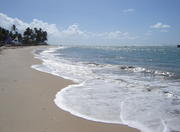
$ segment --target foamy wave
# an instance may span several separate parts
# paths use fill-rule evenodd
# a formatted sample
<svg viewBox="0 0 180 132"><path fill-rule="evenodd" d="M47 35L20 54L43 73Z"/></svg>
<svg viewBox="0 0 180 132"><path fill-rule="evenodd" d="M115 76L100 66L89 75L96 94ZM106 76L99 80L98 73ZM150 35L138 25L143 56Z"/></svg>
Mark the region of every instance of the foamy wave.
<svg viewBox="0 0 180 132"><path fill-rule="evenodd" d="M174 73L168 72L166 72L158 70L149 69L141 67L127 66L120 66L120 69L129 71L134 72L148 73L156 75L165 76L170 77L174 76Z"/></svg>
<svg viewBox="0 0 180 132"><path fill-rule="evenodd" d="M82 64L86 64L91 67L96 67L111 68L116 68L114 69L119 68L121 70L123 70L131 72L140 73L144 73L145 75L145 73L154 75L155 76L160 76L171 77L175 77L175 74L171 72L157 70L151 69L140 67L133 66L129 66L119 65L121 66L117 65L105 64L94 63L86 62L88 63L84 63Z"/></svg>
<svg viewBox="0 0 180 132"><path fill-rule="evenodd" d="M146 132L155 132L153 131L162 132L167 132L176 131L180 130L180 126L178 124L180 121L179 115L174 113L175 111L179 111L179 109L180 103L175 105L172 105L173 99L167 98L163 96L151 95L142 95L136 97L130 98L124 101L123 110L123 119L129 124L133 125L133 123L137 123L142 125L143 127L143 129L142 130ZM132 108L133 106L133 110L132 112Z"/></svg>
<svg viewBox="0 0 180 132"><path fill-rule="evenodd" d="M157 78L144 78L138 74L130 74L133 73L149 73L162 76L170 76L171 73L152 70L147 69L139 67L129 66L123 66L107 64L100 64L89 62L73 62L60 57L61 56L55 56L61 53L56 53L57 49L62 50L67 47L61 47L57 48L52 48L40 51L35 53L35 56L40 59L43 60L43 64L37 65L32 66L34 69L73 80L79 83L78 85L72 85L65 88L58 92L54 100L55 104L60 108L71 113L71 114L90 120L109 123L114 123L125 124L139 129L146 132L165 132L176 131L180 130L178 123L180 122L180 117L178 118L179 114L178 114L180 106L180 101L177 97L175 93L180 93L177 88L179 87L179 81L177 83L165 80L161 80ZM128 73L124 75L122 71L128 71ZM171 89L167 88L172 85Z"/></svg>

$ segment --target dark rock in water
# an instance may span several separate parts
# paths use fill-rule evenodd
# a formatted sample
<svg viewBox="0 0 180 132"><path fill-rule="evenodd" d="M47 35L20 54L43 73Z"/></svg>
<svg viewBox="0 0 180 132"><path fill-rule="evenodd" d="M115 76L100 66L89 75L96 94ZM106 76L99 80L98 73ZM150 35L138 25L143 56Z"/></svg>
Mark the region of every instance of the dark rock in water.
<svg viewBox="0 0 180 132"><path fill-rule="evenodd" d="M128 68L136 68L133 66L128 66Z"/></svg>
<svg viewBox="0 0 180 132"><path fill-rule="evenodd" d="M163 91L164 94L168 94L170 92L166 91Z"/></svg>
<svg viewBox="0 0 180 132"><path fill-rule="evenodd" d="M133 66L123 66L119 68L123 70L126 69L131 69L136 67Z"/></svg>
<svg viewBox="0 0 180 132"><path fill-rule="evenodd" d="M126 66L122 66L122 67L119 68L121 69L126 69L127 67Z"/></svg>
<svg viewBox="0 0 180 132"><path fill-rule="evenodd" d="M177 45L177 48L180 48L180 45Z"/></svg>
<svg viewBox="0 0 180 132"><path fill-rule="evenodd" d="M152 90L148 88L147 91L150 92Z"/></svg>

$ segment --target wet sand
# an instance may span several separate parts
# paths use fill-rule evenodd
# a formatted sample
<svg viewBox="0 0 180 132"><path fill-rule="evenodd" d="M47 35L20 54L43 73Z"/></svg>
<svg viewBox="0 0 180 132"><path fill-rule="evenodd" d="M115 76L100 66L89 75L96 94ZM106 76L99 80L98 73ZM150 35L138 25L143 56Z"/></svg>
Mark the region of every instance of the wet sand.
<svg viewBox="0 0 180 132"><path fill-rule="evenodd" d="M39 64L42 62L39 60L34 58L31 53L33 49L37 48L39 47L23 47L25 48L10 49L6 49L1 51L0 60L0 132L140 132L137 130L124 125L112 124L100 123L87 120L71 115L71 114L60 109L54 104L54 99L57 92L61 89L73 83L71 80L67 80L47 73L39 72L29 67L34 64Z"/></svg>

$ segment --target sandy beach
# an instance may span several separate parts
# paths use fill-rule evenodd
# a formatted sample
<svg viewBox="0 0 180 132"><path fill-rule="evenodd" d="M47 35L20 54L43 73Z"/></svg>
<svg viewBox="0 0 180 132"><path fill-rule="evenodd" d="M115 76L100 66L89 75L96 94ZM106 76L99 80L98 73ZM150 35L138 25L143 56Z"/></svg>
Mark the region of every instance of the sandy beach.
<svg viewBox="0 0 180 132"><path fill-rule="evenodd" d="M49 74L37 71L29 67L34 64L39 64L42 62L39 60L34 58L33 54L30 52L34 49L39 47L23 47L25 48L10 49L6 49L1 51L0 56L0 132L140 132L137 130L124 125L112 124L100 123L87 120L71 115L71 114L60 109L55 105L53 101L57 92L61 89L73 83L72 81L68 80Z"/></svg>

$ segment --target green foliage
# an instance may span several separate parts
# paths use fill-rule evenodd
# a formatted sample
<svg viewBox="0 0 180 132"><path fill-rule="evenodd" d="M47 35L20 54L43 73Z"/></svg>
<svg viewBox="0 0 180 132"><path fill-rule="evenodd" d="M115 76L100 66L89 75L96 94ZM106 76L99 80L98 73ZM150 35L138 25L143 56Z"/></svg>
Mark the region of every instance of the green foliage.
<svg viewBox="0 0 180 132"><path fill-rule="evenodd" d="M36 28L32 29L31 29L28 27L25 31L23 35L24 35L23 40L24 43L31 44L40 44L44 43L47 39L47 32L42 30L41 28L39 29Z"/></svg>
<svg viewBox="0 0 180 132"><path fill-rule="evenodd" d="M5 43L3 42L7 41L8 37L9 39L10 34L9 30L7 30L3 28L0 27L0 43Z"/></svg>
<svg viewBox="0 0 180 132"><path fill-rule="evenodd" d="M3 44L1 43L6 44L4 43L10 44L14 44L15 42L20 44L23 45L37 45L46 44L47 39L47 35L48 35L46 31L44 31L40 28L38 29L36 28L32 29L28 27L24 32L23 35L17 32L17 29L15 25L12 25L11 31L5 29L1 27L0 28L0 43Z"/></svg>

